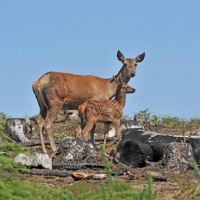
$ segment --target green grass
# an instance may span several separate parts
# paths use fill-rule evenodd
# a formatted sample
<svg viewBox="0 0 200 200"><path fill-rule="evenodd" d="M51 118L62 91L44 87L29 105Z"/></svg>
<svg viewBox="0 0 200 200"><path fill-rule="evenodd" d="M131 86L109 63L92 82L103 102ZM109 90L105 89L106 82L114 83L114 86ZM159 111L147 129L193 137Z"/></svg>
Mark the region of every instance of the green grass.
<svg viewBox="0 0 200 200"><path fill-rule="evenodd" d="M12 178L2 178L0 181L0 199L8 199L23 200L21 199L45 200L66 199L74 199L74 198L72 194L73 193L67 192L66 188L58 189L53 188L49 186L42 185L38 183L32 183L28 181L25 180L21 182L22 181L16 181L16 179L11 177Z"/></svg>
<svg viewBox="0 0 200 200"><path fill-rule="evenodd" d="M177 117L173 117L169 115L164 115L160 117L160 123L163 124L170 125L171 124L176 125L178 123L179 119Z"/></svg>
<svg viewBox="0 0 200 200"><path fill-rule="evenodd" d="M5 122L6 124L6 119L4 118L0 118L0 130L3 130L4 128Z"/></svg>

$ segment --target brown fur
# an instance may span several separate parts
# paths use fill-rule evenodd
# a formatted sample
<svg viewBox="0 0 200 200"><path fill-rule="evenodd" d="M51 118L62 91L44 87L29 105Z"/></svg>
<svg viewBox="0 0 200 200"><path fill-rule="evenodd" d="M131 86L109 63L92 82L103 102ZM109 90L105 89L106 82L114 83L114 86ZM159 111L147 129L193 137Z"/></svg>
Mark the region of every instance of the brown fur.
<svg viewBox="0 0 200 200"><path fill-rule="evenodd" d="M118 85L115 99L113 100L98 101L92 100L87 101L82 104L78 107L79 112L81 116L82 124L81 124L83 129L84 126L82 133L83 138L86 142L88 139L88 132L92 131L91 132L91 140L93 144L94 142L94 134L95 124L98 122L102 122L106 123L107 132L105 133L104 131L104 146L105 148L106 141L108 134L108 129L111 122L113 123L118 137L119 141L121 140L120 123L120 118L122 117L123 113L123 109L125 105L126 99L126 93L134 93L135 89L130 87L127 83L123 82L123 83Z"/></svg>
<svg viewBox="0 0 200 200"><path fill-rule="evenodd" d="M43 133L43 127L49 138L52 150L55 151L56 149L52 134L52 125L57 115L61 109L78 109L78 106L87 100L108 100L115 96L117 85L113 80L113 78L108 79L104 79L94 76L88 76L76 75L67 73L55 72L48 72L41 77L33 83L32 87L37 100L40 107L40 114L37 119L37 123L39 127L39 131L42 145L43 152L47 153L44 142ZM120 80L125 82L129 81L131 77L135 76L137 62L140 62L144 59L145 53L142 54L133 59L124 58L123 54L118 50L117 56L119 60L123 63L125 63L118 73L115 77Z"/></svg>

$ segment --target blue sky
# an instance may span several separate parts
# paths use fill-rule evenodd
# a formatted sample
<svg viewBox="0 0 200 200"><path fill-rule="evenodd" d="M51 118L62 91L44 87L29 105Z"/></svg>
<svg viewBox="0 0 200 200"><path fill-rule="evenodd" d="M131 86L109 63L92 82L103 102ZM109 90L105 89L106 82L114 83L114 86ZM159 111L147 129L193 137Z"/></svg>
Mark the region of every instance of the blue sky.
<svg viewBox="0 0 200 200"><path fill-rule="evenodd" d="M139 1L118 0L100 1L85 0L81 1L72 1L66 0L60 1L44 0L24 1L26 0L10 1L0 0L0 86L0 110L12 117L18 117L31 116L39 113L39 107L32 91L32 83L46 72L51 71L67 72L76 74L91 75L108 78L117 73L122 66L116 56L118 49L127 57L133 58L144 52L147 53L144 61L138 64L136 77L132 78L128 84L136 89L136 93L127 95L127 101L123 113L132 117L136 113L147 108L155 115L169 115L184 118L191 118L200 117L200 86L199 82L200 72L200 1L196 0L174 1L151 1L147 0Z"/></svg>

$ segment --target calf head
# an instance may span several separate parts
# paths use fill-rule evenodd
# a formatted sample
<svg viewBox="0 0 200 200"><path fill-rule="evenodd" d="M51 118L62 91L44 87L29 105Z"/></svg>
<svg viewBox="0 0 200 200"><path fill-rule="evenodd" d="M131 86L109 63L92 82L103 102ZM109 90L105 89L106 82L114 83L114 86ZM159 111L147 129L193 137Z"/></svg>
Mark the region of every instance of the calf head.
<svg viewBox="0 0 200 200"><path fill-rule="evenodd" d="M118 89L124 91L124 93L134 93L135 91L135 89L131 87L125 82L122 82L124 83L120 83L118 86Z"/></svg>

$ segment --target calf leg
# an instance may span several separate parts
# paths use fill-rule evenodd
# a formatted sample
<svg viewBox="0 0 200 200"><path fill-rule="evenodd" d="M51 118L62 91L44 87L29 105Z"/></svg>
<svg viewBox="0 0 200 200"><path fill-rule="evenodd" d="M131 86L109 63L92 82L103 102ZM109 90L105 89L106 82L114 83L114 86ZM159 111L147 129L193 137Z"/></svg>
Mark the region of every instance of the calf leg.
<svg viewBox="0 0 200 200"><path fill-rule="evenodd" d="M120 120L117 120L113 121L113 122L117 136L119 141L121 141L122 137L120 129Z"/></svg>
<svg viewBox="0 0 200 200"><path fill-rule="evenodd" d="M88 121L86 124L85 128L82 130L82 134L83 138L84 141L88 141L88 134L93 128L95 124L93 121Z"/></svg>
<svg viewBox="0 0 200 200"><path fill-rule="evenodd" d="M75 139L76 139L81 136L82 132L82 131L85 127L86 126L86 122L81 116L81 125L78 126L75 131Z"/></svg>
<svg viewBox="0 0 200 200"><path fill-rule="evenodd" d="M109 128L111 123L104 123L104 141L103 145L105 149L105 147L107 138L108 138L108 134Z"/></svg>
<svg viewBox="0 0 200 200"><path fill-rule="evenodd" d="M75 130L75 139L80 138L81 134L81 127L79 125Z"/></svg>
<svg viewBox="0 0 200 200"><path fill-rule="evenodd" d="M94 125L91 131L90 130L91 141L94 145L95 143L94 138L94 134L96 126L96 124L94 124Z"/></svg>

